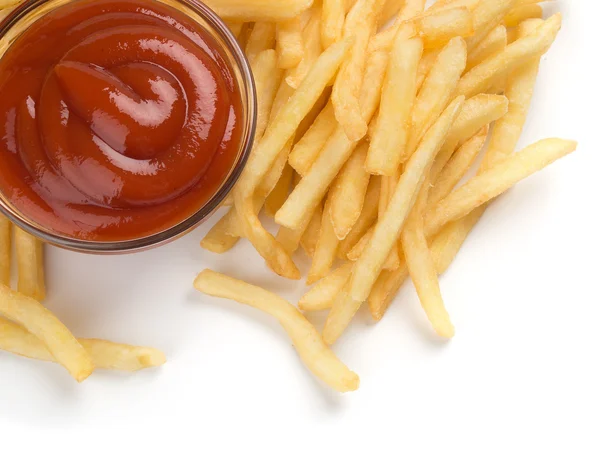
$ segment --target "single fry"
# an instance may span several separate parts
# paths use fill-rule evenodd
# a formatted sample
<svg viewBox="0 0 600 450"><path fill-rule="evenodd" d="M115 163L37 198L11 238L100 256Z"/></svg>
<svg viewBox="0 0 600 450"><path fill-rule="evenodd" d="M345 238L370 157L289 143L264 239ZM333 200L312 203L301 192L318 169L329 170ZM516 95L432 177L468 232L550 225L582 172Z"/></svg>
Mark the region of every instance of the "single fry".
<svg viewBox="0 0 600 450"><path fill-rule="evenodd" d="M321 220L319 237L315 249L310 269L307 278L307 284L312 284L318 281L324 277L330 272L334 262L339 244L331 219L331 215L332 199L330 194L325 204L323 211L323 215Z"/></svg>
<svg viewBox="0 0 600 450"><path fill-rule="evenodd" d="M18 291L26 296L34 298L37 300L44 300L46 295L44 265L44 247L42 242L22 229L14 226L15 232L14 237L18 270Z"/></svg>
<svg viewBox="0 0 600 450"><path fill-rule="evenodd" d="M315 207L323 198L327 190L337 174L352 153L358 143L349 140L342 127L338 126L330 137L309 171L292 192L275 217L275 221L281 225L294 229L298 227L305 219L310 217ZM361 90L360 102L363 116L366 122L370 121L379 102L385 69L389 56L383 52L378 52L370 55L365 77L370 81L364 84Z"/></svg>
<svg viewBox="0 0 600 450"><path fill-rule="evenodd" d="M467 183L451 193L425 214L426 236L433 236L447 223L460 219L476 208L503 193L515 184L575 150L577 146L577 142L559 139L545 139L531 145L517 153L510 155L496 165L471 179Z"/></svg>
<svg viewBox="0 0 600 450"><path fill-rule="evenodd" d="M508 43L507 30L504 25L499 25L491 31L468 55L466 71L470 70L481 63L485 60L495 55L504 50Z"/></svg>
<svg viewBox="0 0 600 450"><path fill-rule="evenodd" d="M278 66L283 69L289 69L298 66L303 57L305 52L300 17L296 17L287 21L279 22L276 27L276 48L278 56Z"/></svg>
<svg viewBox="0 0 600 450"><path fill-rule="evenodd" d="M343 240L348 234L358 219L362 211L367 190L370 178L370 174L365 171L365 163L368 147L368 143L362 141L354 151L338 175L330 190L330 221L335 234L339 240Z"/></svg>
<svg viewBox="0 0 600 450"><path fill-rule="evenodd" d="M304 78L314 63L322 52L320 33L321 17L320 11L316 9L316 13L312 15L307 25L302 32L302 37L304 44L304 52L301 60L286 78L286 82L293 88L298 88Z"/></svg>
<svg viewBox="0 0 600 450"><path fill-rule="evenodd" d="M255 138L255 143L261 139L267 127L277 91L280 84L282 72L277 67L277 56L275 51L271 49L267 49L256 55L251 64L254 78L257 96L257 114Z"/></svg>
<svg viewBox="0 0 600 450"><path fill-rule="evenodd" d="M109 341L97 339L78 339L81 345L89 355L96 369L105 369L127 371L131 372L163 365L166 361L165 355L160 351L154 348L142 347L114 343ZM22 327L0 317L0 349L29 358L56 362L55 358L48 350L42 341Z"/></svg>
<svg viewBox="0 0 600 450"><path fill-rule="evenodd" d="M313 0L289 0L285 2L274 2L270 0L207 0L204 2L223 19L228 20L247 22L258 21L280 21L294 18L312 6Z"/></svg>
<svg viewBox="0 0 600 450"><path fill-rule="evenodd" d="M555 14L538 27L534 32L515 41L498 54L489 58L473 68L462 77L457 88L458 94L467 96L467 98L482 92L486 92L494 83L531 58L543 54L549 49L561 27L561 14Z"/></svg>
<svg viewBox="0 0 600 450"><path fill-rule="evenodd" d="M334 131L337 125L333 109L333 105L329 102L317 117L311 126L299 141L294 146L289 156L289 163L300 175L304 176L309 170L327 141Z"/></svg>
<svg viewBox="0 0 600 450"><path fill-rule="evenodd" d="M474 29L473 20L473 16L467 7L460 7L440 11L440 13L424 15L418 22L418 27L423 38L424 48L441 48L452 39L456 37L468 37L472 35Z"/></svg>
<svg viewBox="0 0 600 450"><path fill-rule="evenodd" d="M408 139L410 116L417 91L416 84L417 71L423 50L423 41L419 38L407 38L403 33L399 32L392 50L385 78L378 117L371 141L365 165L366 170L373 174L391 176L396 174Z"/></svg>
<svg viewBox="0 0 600 450"><path fill-rule="evenodd" d="M313 374L334 389L340 392L355 391L359 385L359 377L347 368L324 343L320 335L314 327L297 309L281 297L263 289L209 270L205 270L199 274L194 283L194 287L201 292L213 296L230 299L259 309L277 319L291 339L297 352L308 368Z"/></svg>
<svg viewBox="0 0 600 450"><path fill-rule="evenodd" d="M470 51L477 47L481 42L496 26L500 24L507 13L517 4L518 0L481 0L473 10L473 19L474 35L467 39L467 48Z"/></svg>
<svg viewBox="0 0 600 450"><path fill-rule="evenodd" d="M330 309L337 294L348 280L352 271L353 263L346 263L341 266L324 277L307 292L300 300L298 304L299 309L305 311L320 311Z"/></svg>
<svg viewBox="0 0 600 450"><path fill-rule="evenodd" d="M85 380L94 370L93 362L87 352L63 324L37 300L14 291L5 286L0 284L0 315L22 326L30 333L39 339L57 362L64 366L78 382Z"/></svg>
<svg viewBox="0 0 600 450"><path fill-rule="evenodd" d="M308 226L302 235L300 242L300 244L308 256L312 258L314 254L320 234L321 222L323 214L323 208L319 206L315 211L310 221Z"/></svg>
<svg viewBox="0 0 600 450"><path fill-rule="evenodd" d="M319 58L300 86L283 106L268 128L259 144L254 149L253 156L249 161L234 191L235 207L245 235L276 273L296 280L301 275L289 255L274 238L264 229L255 212L253 202L254 193L286 143L294 134L301 121L311 109L339 67L350 45L347 41L343 41L329 47Z"/></svg>
<svg viewBox="0 0 600 450"><path fill-rule="evenodd" d="M282 174L274 188L270 193L267 198L264 205L265 213L273 218L275 214L283 204L287 198L293 176L293 170L290 165L286 165L283 170Z"/></svg>
<svg viewBox="0 0 600 450"><path fill-rule="evenodd" d="M473 164L476 158L483 148L486 142L489 128L489 126L485 126L475 135L464 143L455 153L449 161L444 167L431 188L428 197L428 206L432 207L448 195L466 174Z"/></svg>
<svg viewBox="0 0 600 450"><path fill-rule="evenodd" d="M11 274L11 244L12 224L9 219L2 215L0 215L0 283L9 286Z"/></svg>
<svg viewBox="0 0 600 450"><path fill-rule="evenodd" d="M322 9L321 38L323 48L325 49L342 38L342 31L344 26L345 16L345 8L343 0L323 0Z"/></svg>
<svg viewBox="0 0 600 450"><path fill-rule="evenodd" d="M358 141L366 135L368 128L368 121L363 117L360 99L361 88L365 74L365 68L367 60L367 48L369 41L375 30L377 19L377 8L378 0L358 0L347 15L343 34L346 39L353 39L354 43L348 57L342 65L334 83L332 93L332 101L336 118L349 140L353 142Z"/></svg>
<svg viewBox="0 0 600 450"><path fill-rule="evenodd" d="M405 220L423 183L426 172L432 163L444 140L448 131L463 105L464 97L459 97L449 105L436 122L425 135L419 147L408 162L395 190L393 197L383 218L377 222L373 237L359 259L355 264L350 281L338 295L328 316L323 333L323 337L326 343L332 344L339 338L361 305L367 298L390 252L396 243Z"/></svg>
<svg viewBox="0 0 600 450"><path fill-rule="evenodd" d="M275 24L270 22L256 22L248 38L245 51L246 56L251 65L256 57L263 51L273 49L275 48L275 41L276 31Z"/></svg>
<svg viewBox="0 0 600 450"><path fill-rule="evenodd" d="M510 11L504 18L504 23L506 27L517 27L522 22L529 19L541 19L543 16L543 10L541 6L537 4L529 4L518 6Z"/></svg>

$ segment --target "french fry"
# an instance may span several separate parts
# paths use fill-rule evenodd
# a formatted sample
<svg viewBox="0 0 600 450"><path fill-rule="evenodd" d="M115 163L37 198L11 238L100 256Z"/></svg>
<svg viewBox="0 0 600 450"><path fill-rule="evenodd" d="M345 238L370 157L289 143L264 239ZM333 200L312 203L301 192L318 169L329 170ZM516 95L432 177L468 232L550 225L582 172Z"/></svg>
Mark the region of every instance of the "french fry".
<svg viewBox="0 0 600 450"><path fill-rule="evenodd" d="M230 20L247 22L260 21L280 21L294 18L312 6L313 0L289 0L285 2L275 3L271 0L206 0L205 3L222 18L226 20Z"/></svg>
<svg viewBox="0 0 600 450"><path fill-rule="evenodd" d="M321 17L320 10L316 9L302 33L304 45L304 50L302 58L298 64L286 78L286 82L293 88L298 88L304 78L322 51L320 33Z"/></svg>
<svg viewBox="0 0 600 450"><path fill-rule="evenodd" d="M324 277L330 272L334 262L339 244L339 241L335 233L331 219L331 213L332 199L330 194L326 202L323 210L323 214L320 225L320 231L309 272L307 278L307 284L312 284L318 281Z"/></svg>
<svg viewBox="0 0 600 450"><path fill-rule="evenodd" d="M427 201L428 183L425 182L401 233L401 242L407 268L417 291L421 305L436 333L441 337L448 339L454 337L454 327L451 322L443 302L435 265L424 233L423 212Z"/></svg>
<svg viewBox="0 0 600 450"><path fill-rule="evenodd" d="M330 221L334 232L338 240L343 240L351 230L361 213L370 179L370 174L365 171L365 163L368 147L368 143L362 142L355 150L339 173L329 192L330 204Z"/></svg>
<svg viewBox="0 0 600 450"><path fill-rule="evenodd" d="M404 0L386 0L382 8L381 9L378 21L379 25L385 25L400 13L400 12L407 2Z"/></svg>
<svg viewBox="0 0 600 450"><path fill-rule="evenodd" d="M427 132L420 145L408 162L395 190L393 197L383 218L377 222L373 236L365 250L355 264L350 280L344 289L339 293L329 314L323 332L323 338L327 344L332 344L339 338L369 294L382 269L383 265L391 250L395 246L405 220L424 181L424 176L438 152L447 133L458 114L464 102L464 97L457 97L445 110L437 121Z"/></svg>
<svg viewBox="0 0 600 450"><path fill-rule="evenodd" d="M0 283L9 286L11 274L11 246L12 224L9 219L2 215L0 215Z"/></svg>
<svg viewBox="0 0 600 450"><path fill-rule="evenodd" d="M17 288L20 293L40 301L45 299L46 293L44 267L44 250L43 243L33 236L18 227L14 227L15 232L14 237L18 270L18 281Z"/></svg>
<svg viewBox="0 0 600 450"><path fill-rule="evenodd" d="M310 289L307 293L303 295L298 304L299 309L305 311L320 311L330 309L337 294L343 287L349 278L352 270L353 263L345 263L322 279Z"/></svg>
<svg viewBox="0 0 600 450"><path fill-rule="evenodd" d="M480 0L438 0L426 11L430 12L453 8L461 7L465 7L472 11L476 8Z"/></svg>
<svg viewBox="0 0 600 450"><path fill-rule="evenodd" d="M275 221L279 224L293 229L298 227L305 219L310 217L315 207L323 198L327 190L337 174L352 153L358 143L349 140L342 127L338 126L329 139L308 172L292 192L282 207L275 216ZM379 102L385 69L389 57L383 52L378 52L370 55L365 75L369 82L364 84L361 89L360 102L363 117L366 122L370 121Z"/></svg>
<svg viewBox="0 0 600 450"><path fill-rule="evenodd" d="M378 0L358 0L348 14L344 25L343 36L347 39L353 38L354 42L348 57L343 63L334 83L332 93L332 101L336 118L349 140L353 142L358 141L366 135L368 122L363 116L359 99L367 60L367 49L369 41L375 30L377 18L377 6Z"/></svg>
<svg viewBox="0 0 600 450"><path fill-rule="evenodd" d="M439 48L434 50L430 50L424 53L421 59L417 70L416 87L417 93L419 92L425 79L436 61L439 54L441 50Z"/></svg>
<svg viewBox="0 0 600 450"><path fill-rule="evenodd" d="M396 174L408 139L410 116L417 91L416 86L417 71L423 48L423 44L421 38L407 38L400 30L391 53L384 84L378 117L369 148L365 164L366 170L373 174L391 176Z"/></svg>
<svg viewBox="0 0 600 450"><path fill-rule="evenodd" d="M394 299L399 289L409 276L408 270L404 261L400 261L399 268L393 271L382 271L376 281L368 298L369 311L375 321L380 321Z"/></svg>
<svg viewBox="0 0 600 450"><path fill-rule="evenodd" d="M314 254L317 244L319 238L321 225L321 221L323 214L323 209L320 205L315 211L306 229L302 235L300 242L300 244L308 256L312 258Z"/></svg>
<svg viewBox="0 0 600 450"><path fill-rule="evenodd" d="M267 198L267 197L275 188L280 179L287 164L288 156L290 152L292 143L294 139L292 136L284 146L271 167L263 179L256 191L256 197L262 200Z"/></svg>
<svg viewBox="0 0 600 450"><path fill-rule="evenodd" d="M289 69L298 66L304 55L304 47L300 17L297 17L278 23L276 27L276 48L278 55L278 66L283 69Z"/></svg>
<svg viewBox="0 0 600 450"><path fill-rule="evenodd" d="M473 10L473 26L475 31L474 35L466 40L468 50L470 51L477 47L486 36L498 25L502 22L506 14L517 4L518 0L481 0Z"/></svg>
<svg viewBox="0 0 600 450"><path fill-rule="evenodd" d="M414 23L422 14L425 6L425 0L406 0L395 19L393 25L375 34L370 40L368 48L369 52L384 51L390 51L398 32L400 28L410 29L416 37L419 30Z"/></svg>
<svg viewBox="0 0 600 450"><path fill-rule="evenodd" d="M504 50L508 43L507 36L507 28L503 25L498 25L482 40L480 44L476 47L468 54L467 65L465 70L468 71L485 60L495 55Z"/></svg>
<svg viewBox="0 0 600 450"><path fill-rule="evenodd" d="M270 22L256 22L247 42L245 52L247 58L251 65L256 57L263 51L273 49L275 48L275 41L276 31L275 24Z"/></svg>
<svg viewBox="0 0 600 450"><path fill-rule="evenodd" d="M324 146L327 140L333 133L337 125L332 105L330 101L317 117L312 125L299 141L296 143L289 156L289 163L300 175L304 176L308 172Z"/></svg>
<svg viewBox="0 0 600 450"><path fill-rule="evenodd" d="M465 175L472 166L477 156L481 151L486 143L489 127L486 125L476 134L462 145L454 154L441 171L429 193L428 198L428 206L432 207L449 194Z"/></svg>
<svg viewBox="0 0 600 450"><path fill-rule="evenodd" d="M278 242L264 229L254 211L253 198L255 191L281 151L286 142L292 137L301 121L311 109L325 88L329 80L333 77L343 60L350 44L347 40L329 47L319 58L300 86L281 109L267 129L263 138L254 150L253 156L248 163L234 191L235 207L245 235L273 270L280 275L294 279L299 278L299 271L288 254Z"/></svg>
<svg viewBox="0 0 600 450"><path fill-rule="evenodd" d="M424 81L413 106L412 115L411 132L406 150L403 154L402 162L411 156L424 134L445 108L454 94L461 75L465 68L467 55L465 41L459 37L451 40L440 53Z"/></svg>
<svg viewBox="0 0 600 450"><path fill-rule="evenodd" d="M359 385L359 378L344 365L325 344L317 331L313 326L295 307L279 296L260 288L209 270L205 270L199 274L194 283L194 287L201 292L209 295L233 300L261 310L277 319L288 334L293 343L296 350L308 369L318 378L337 391L344 392L356 390Z"/></svg>
<svg viewBox="0 0 600 450"><path fill-rule="evenodd" d="M470 37L473 33L473 14L465 7L447 9L435 14L428 14L418 21L418 27L423 38L424 47L429 49L432 48L441 48L452 39L456 37Z"/></svg>
<svg viewBox="0 0 600 450"><path fill-rule="evenodd" d="M479 94L466 101L459 116L453 125L443 146L437 157L431 170L431 179L435 181L452 156L457 146L473 136L483 127L500 118L507 113L509 104L508 99L504 96L485 94Z"/></svg>
<svg viewBox="0 0 600 450"><path fill-rule="evenodd" d="M525 5L518 6L510 11L504 18L504 23L506 27L515 27L525 20L538 18L540 20L543 16L543 10L541 6L537 4L529 4Z"/></svg>
<svg viewBox="0 0 600 450"><path fill-rule="evenodd" d="M128 371L132 372L147 368L163 365L166 361L165 355L160 351L154 348L142 347L114 343L109 341L96 339L78 339L81 345L89 355L96 369L104 369ZM41 340L21 326L4 319L0 317L0 349L15 354L30 358L39 360L56 362L55 358L49 351Z"/></svg>
<svg viewBox="0 0 600 450"><path fill-rule="evenodd" d="M561 27L561 14L555 14L538 27L534 32L515 41L498 54L489 58L473 68L462 77L457 88L458 94L470 97L478 93L485 92L497 81L534 56L542 55L549 49Z"/></svg>
<svg viewBox="0 0 600 450"><path fill-rule="evenodd" d="M374 225L364 233L364 234L350 251L346 255L348 260L353 261L357 261L360 257L369 243L373 236L375 229ZM392 248L381 269L391 271L395 270L399 267L399 263L397 249Z"/></svg>
<svg viewBox="0 0 600 450"><path fill-rule="evenodd" d="M341 40L345 17L345 9L343 0L323 0L322 11L321 36L322 45L324 49L328 48L332 44Z"/></svg>
<svg viewBox="0 0 600 450"><path fill-rule="evenodd" d="M293 175L293 170L290 165L286 165L277 183L266 199L264 207L266 214L273 217L286 200L289 193L290 186Z"/></svg>
<svg viewBox="0 0 600 450"><path fill-rule="evenodd" d="M365 197L364 205L358 219L355 223L352 229L340 244L338 250L338 258L343 259L347 259L347 255L360 240L365 233L371 228L377 218L378 212L378 199L380 196L381 177L371 177Z"/></svg>
<svg viewBox="0 0 600 450"><path fill-rule="evenodd" d="M433 236L447 223L460 219L476 208L503 193L515 184L575 150L577 146L577 142L559 139L545 139L529 146L519 152L506 157L503 161L471 179L465 184L450 194L425 214L425 228L427 236Z"/></svg>
<svg viewBox="0 0 600 450"><path fill-rule="evenodd" d="M20 325L40 340L56 361L63 365L78 382L85 380L94 370L94 366L90 357L82 346L61 322L35 299L14 291L5 286L0 284L0 315Z"/></svg>
<svg viewBox="0 0 600 450"><path fill-rule="evenodd" d="M387 209L389 203L394 193L397 182L397 175L381 178L381 193L378 206L378 219L383 218ZM400 262L397 248L393 248L388 256L383 268L385 270L396 270L399 266ZM357 257L361 255L358 253Z"/></svg>

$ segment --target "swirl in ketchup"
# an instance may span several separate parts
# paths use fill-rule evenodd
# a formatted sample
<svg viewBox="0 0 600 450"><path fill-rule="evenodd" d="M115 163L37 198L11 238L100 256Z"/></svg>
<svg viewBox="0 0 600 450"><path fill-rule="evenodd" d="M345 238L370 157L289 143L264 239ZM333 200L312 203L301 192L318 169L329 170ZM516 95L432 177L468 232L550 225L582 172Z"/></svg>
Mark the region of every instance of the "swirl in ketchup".
<svg viewBox="0 0 600 450"><path fill-rule="evenodd" d="M0 190L5 199L28 218L53 231L74 238L95 241L121 241L139 238L163 231L189 218L211 199L227 177L236 161L241 143L242 103L232 70L214 37L182 12L161 3L147 0L80 0L58 8L29 27L0 59Z"/></svg>

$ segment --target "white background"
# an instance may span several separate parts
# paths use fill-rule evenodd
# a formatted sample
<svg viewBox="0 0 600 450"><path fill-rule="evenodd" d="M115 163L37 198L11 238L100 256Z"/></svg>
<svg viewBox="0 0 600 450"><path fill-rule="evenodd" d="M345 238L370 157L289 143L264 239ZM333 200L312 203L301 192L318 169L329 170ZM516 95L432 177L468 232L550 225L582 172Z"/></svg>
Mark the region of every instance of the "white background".
<svg viewBox="0 0 600 450"><path fill-rule="evenodd" d="M563 11L565 24L553 49L544 57L531 114L520 146L548 136L578 139L579 151L518 185L491 206L440 283L457 331L454 341L446 344L434 339L409 283L383 320L375 326L366 314L361 314L335 348L340 357L362 377L359 391L340 396L318 383L304 368L277 322L247 307L195 293L191 281L206 266L260 284L295 302L305 289L304 284L275 279L249 245L243 243L227 256L212 255L198 246L212 221L179 241L148 253L115 257L89 256L48 249L49 306L78 336L103 338L164 349L169 361L163 368L130 375L99 372L78 386L60 366L0 354L0 432L3 448L47 447L49 439L68 448L140 448L164 445L173 448L244 448L254 443L266 449L316 448L447 449L600 449L599 293L597 284L600 246L597 216L599 187L598 108L598 3L591 0L560 1L549 4L547 12Z"/></svg>

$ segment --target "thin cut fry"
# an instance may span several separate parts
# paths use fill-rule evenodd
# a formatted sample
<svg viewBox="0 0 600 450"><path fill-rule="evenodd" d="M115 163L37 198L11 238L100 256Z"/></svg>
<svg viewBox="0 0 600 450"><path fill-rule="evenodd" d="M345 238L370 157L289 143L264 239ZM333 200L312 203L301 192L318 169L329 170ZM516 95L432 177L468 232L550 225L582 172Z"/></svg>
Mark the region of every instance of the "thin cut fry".
<svg viewBox="0 0 600 450"><path fill-rule="evenodd" d="M436 14L428 14L418 21L418 27L424 43L425 48L438 48L442 47L454 37L470 37L473 33L473 17L470 11L465 6L460 8L448 9Z"/></svg>
<svg viewBox="0 0 600 450"><path fill-rule="evenodd" d="M322 216L319 236L313 257L311 265L307 278L307 284L312 284L321 279L329 273L334 263L337 251L339 245L339 241L336 235L330 218L331 214L332 199L330 194L325 204Z"/></svg>
<svg viewBox="0 0 600 450"><path fill-rule="evenodd" d="M374 226L367 230L364 234L351 250L346 255L348 260L353 261L357 261L360 257L369 243L373 236L375 230ZM382 270L390 270L388 271L396 270L399 266L398 254L396 248L392 248L382 267Z"/></svg>
<svg viewBox="0 0 600 450"><path fill-rule="evenodd" d="M321 53L322 51L320 36L321 15L319 10L317 10L311 17L307 25L304 29L302 33L304 45L304 49L303 56L300 62L285 79L287 83L294 88L298 87L310 69Z"/></svg>
<svg viewBox="0 0 600 450"><path fill-rule="evenodd" d="M278 23L276 27L276 47L278 55L278 66L283 69L289 69L298 66L304 55L304 47L300 17L296 17L286 21Z"/></svg>
<svg viewBox="0 0 600 450"><path fill-rule="evenodd" d="M298 304L299 309L306 311L318 311L330 309L337 294L348 280L352 271L353 263L346 263L333 271L323 278L305 294L300 300Z"/></svg>
<svg viewBox="0 0 600 450"><path fill-rule="evenodd" d="M5 217L0 214L0 284L9 285L11 273L11 245L12 223Z"/></svg>
<svg viewBox="0 0 600 450"><path fill-rule="evenodd" d="M408 270L404 261L400 261L399 269L392 271L382 271L376 281L368 298L369 309L374 320L380 321L394 299L399 289L409 276Z"/></svg>
<svg viewBox="0 0 600 450"><path fill-rule="evenodd" d="M322 11L321 38L324 50L332 44L341 40L345 17L345 9L343 0L323 0Z"/></svg>
<svg viewBox="0 0 600 450"><path fill-rule="evenodd" d="M486 60L465 74L460 81L457 90L459 94L469 97L488 90L495 82L534 56L543 54L549 49L561 27L561 14L555 14L541 25L531 34L520 38L508 46L500 53Z"/></svg>
<svg viewBox="0 0 600 450"><path fill-rule="evenodd" d="M507 28L503 25L498 25L483 39L481 43L470 52L469 51L467 62L466 71L468 71L485 60L495 55L504 50L508 43L507 36Z"/></svg>
<svg viewBox="0 0 600 450"><path fill-rule="evenodd" d="M294 18L312 6L313 0L288 0L285 2L274 2L271 0L206 0L205 3L222 18L239 21L280 21Z"/></svg>
<svg viewBox="0 0 600 450"><path fill-rule="evenodd" d="M90 357L82 346L62 323L36 300L14 291L3 285L0 285L0 315L22 326L30 333L38 338L57 361L67 369L78 382L85 380L94 370L94 366Z"/></svg>
<svg viewBox="0 0 600 450"><path fill-rule="evenodd" d="M460 219L476 208L501 194L520 181L547 166L558 159L574 151L577 146L577 142L559 139L546 139L533 144L521 151L507 157L495 166L476 176L442 200L433 208L428 211L425 216L426 236L433 236L447 223Z"/></svg>
<svg viewBox="0 0 600 450"><path fill-rule="evenodd" d="M42 242L22 229L15 227L15 232L14 236L18 271L18 291L23 294L41 301L45 299L46 293L44 267L44 248Z"/></svg>
<svg viewBox="0 0 600 450"><path fill-rule="evenodd" d="M525 20L537 18L540 19L543 17L543 10L541 6L537 4L528 4L519 6L510 11L504 18L504 24L508 27L515 27Z"/></svg>
<svg viewBox="0 0 600 450"><path fill-rule="evenodd" d="M295 307L279 296L260 288L209 270L206 270L199 274L193 284L196 289L206 294L218 297L230 299L259 309L277 319L288 334L301 358L312 373L335 390L342 392L352 391L357 389L359 385L359 378L344 365L325 344L319 334L313 326Z"/></svg>
<svg viewBox="0 0 600 450"><path fill-rule="evenodd" d="M302 235L300 242L300 244L308 256L312 258L314 254L320 234L321 222L323 214L323 208L319 206L315 211L310 221L308 226Z"/></svg>
<svg viewBox="0 0 600 450"><path fill-rule="evenodd" d="M464 101L464 97L458 97L447 108L426 134L417 150L408 162L397 186L394 194L384 217L377 223L373 237L359 259L355 264L351 278L345 289L339 293L328 316L323 333L325 343L332 344L339 338L361 305L367 298L378 276L389 253L396 243L405 220L424 181L424 175L438 152L447 133L460 110Z"/></svg>
<svg viewBox="0 0 600 450"><path fill-rule="evenodd" d="M354 39L354 43L348 57L342 65L335 81L332 92L332 101L336 118L350 141L358 141L366 135L368 129L367 122L363 116L359 99L367 60L367 46L376 26L378 0L358 0L348 14L344 26L344 38L349 39Z"/></svg>
<svg viewBox="0 0 600 450"><path fill-rule="evenodd" d="M256 22L247 42L245 52L248 61L252 64L254 60L259 54L265 50L274 49L275 47L275 37L276 33L275 24L270 22Z"/></svg>
<svg viewBox="0 0 600 450"><path fill-rule="evenodd" d="M329 196L331 200L330 209L330 220L337 239L342 240L346 237L359 217L362 210L370 178L370 174L365 171L365 163L368 147L368 143L364 142L359 144L338 175L330 190Z"/></svg>
<svg viewBox="0 0 600 450"><path fill-rule="evenodd" d="M265 213L270 216L273 217L286 200L289 193L290 186L293 176L293 170L290 165L286 165L276 185L267 198L264 205Z"/></svg>
<svg viewBox="0 0 600 450"><path fill-rule="evenodd" d="M160 351L154 348L142 347L114 343L109 341L96 339L79 339L78 341L89 355L96 369L104 369L128 371L132 372L152 367L162 366L166 361L165 355ZM29 358L56 362L54 357L48 350L42 341L22 327L0 317L0 349Z"/></svg>

